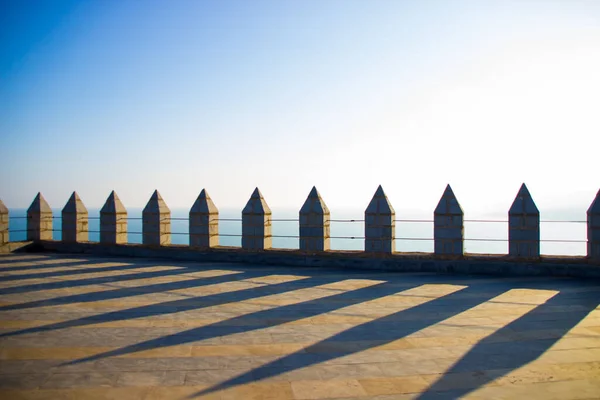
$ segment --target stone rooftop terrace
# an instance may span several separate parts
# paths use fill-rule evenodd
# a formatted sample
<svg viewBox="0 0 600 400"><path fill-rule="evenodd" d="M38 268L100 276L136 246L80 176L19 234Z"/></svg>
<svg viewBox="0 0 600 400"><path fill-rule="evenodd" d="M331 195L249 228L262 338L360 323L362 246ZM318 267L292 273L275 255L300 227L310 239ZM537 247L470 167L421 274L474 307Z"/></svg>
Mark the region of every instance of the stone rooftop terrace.
<svg viewBox="0 0 600 400"><path fill-rule="evenodd" d="M366 399L512 398L577 399L599 398L600 388L600 281L541 277L496 277L247 265L228 263L203 263L133 258L100 257L42 254L0 255L0 398L17 399Z"/></svg>

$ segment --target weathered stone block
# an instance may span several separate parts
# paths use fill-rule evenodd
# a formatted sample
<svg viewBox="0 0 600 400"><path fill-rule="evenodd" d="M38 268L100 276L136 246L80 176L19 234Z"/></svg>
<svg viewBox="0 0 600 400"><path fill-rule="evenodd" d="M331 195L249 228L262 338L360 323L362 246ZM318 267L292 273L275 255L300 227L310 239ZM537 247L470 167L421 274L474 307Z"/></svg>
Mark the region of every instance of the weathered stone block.
<svg viewBox="0 0 600 400"><path fill-rule="evenodd" d="M120 244L128 242L127 233L127 212L125 208L114 190L113 190L107 199L104 205L100 211L100 242L110 244Z"/></svg>
<svg viewBox="0 0 600 400"><path fill-rule="evenodd" d="M38 240L52 240L53 236L53 219L52 210L40 192L39 192L27 211L27 240L37 241Z"/></svg>
<svg viewBox="0 0 600 400"><path fill-rule="evenodd" d="M73 193L62 211L62 240L68 242L81 242L88 241L89 237L88 216L88 211L80 198L76 192Z"/></svg>
<svg viewBox="0 0 600 400"><path fill-rule="evenodd" d="M509 211L509 255L517 257L540 257L540 213L525 184L523 184L520 189Z"/></svg>
<svg viewBox="0 0 600 400"><path fill-rule="evenodd" d="M395 212L380 184L370 203L365 211L365 252L374 252L391 253L395 251Z"/></svg>
<svg viewBox="0 0 600 400"><path fill-rule="evenodd" d="M206 248L219 246L218 221L219 213L217 208L208 194L205 189L203 189L190 210L189 215L189 224L190 246Z"/></svg>
<svg viewBox="0 0 600 400"><path fill-rule="evenodd" d="M587 211L587 257L594 259L600 259L600 189Z"/></svg>
<svg viewBox="0 0 600 400"><path fill-rule="evenodd" d="M9 242L9 210L0 199L0 246Z"/></svg>
<svg viewBox="0 0 600 400"><path fill-rule="evenodd" d="M450 186L448 184L434 212L434 250L435 254L462 256L464 252L464 228L463 219L464 213L459 203Z"/></svg>
<svg viewBox="0 0 600 400"><path fill-rule="evenodd" d="M272 247L271 216L271 211L258 188L256 188L247 203L242 212L242 248L246 249L257 250L268 249Z"/></svg>
<svg viewBox="0 0 600 400"><path fill-rule="evenodd" d="M142 214L142 230L143 236L142 238L143 244L152 245L167 245L171 244L171 215L170 210L157 190L156 189L145 207Z"/></svg>
<svg viewBox="0 0 600 400"><path fill-rule="evenodd" d="M299 212L299 225L300 249L308 251L323 251L330 250L330 212L328 208L315 187L313 187L306 200Z"/></svg>

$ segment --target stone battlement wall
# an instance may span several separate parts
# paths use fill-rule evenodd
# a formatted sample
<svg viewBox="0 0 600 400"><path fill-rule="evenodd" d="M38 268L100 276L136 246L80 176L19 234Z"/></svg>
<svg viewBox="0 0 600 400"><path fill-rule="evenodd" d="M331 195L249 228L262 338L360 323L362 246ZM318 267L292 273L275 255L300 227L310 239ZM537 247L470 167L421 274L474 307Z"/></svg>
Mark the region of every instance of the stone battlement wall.
<svg viewBox="0 0 600 400"><path fill-rule="evenodd" d="M540 213L527 188L523 183L508 213L509 258L511 262L540 260ZM434 211L434 253L429 255L438 259L444 258L464 259L464 213L449 184ZM395 212L383 189L380 185L364 212L364 254L373 256L384 255L399 255L395 251ZM326 257L330 254L340 254L330 250L330 211L314 186L299 212L299 254L311 253ZM228 248L227 254L237 251L244 252L266 251L272 248L271 210L257 187L242 211L242 248ZM189 249L208 254L207 250L223 249L219 244L219 211L204 188L189 211ZM171 246L171 212L159 192L155 191L143 210L142 237L143 246L164 247L181 250L188 246ZM127 210L113 190L100 211L100 245L127 245ZM78 194L74 191L62 211L62 244L89 244L88 212ZM46 248L52 247L64 249L52 241L53 223L52 210L42 195L38 193L27 212L27 240L36 243L45 243ZM575 257L557 258L558 262L571 262L580 258L587 263L600 264L600 190L587 211L587 257ZM8 210L0 200L0 246L8 244ZM354 256L362 252L344 252ZM503 259L504 255L497 255L495 259Z"/></svg>

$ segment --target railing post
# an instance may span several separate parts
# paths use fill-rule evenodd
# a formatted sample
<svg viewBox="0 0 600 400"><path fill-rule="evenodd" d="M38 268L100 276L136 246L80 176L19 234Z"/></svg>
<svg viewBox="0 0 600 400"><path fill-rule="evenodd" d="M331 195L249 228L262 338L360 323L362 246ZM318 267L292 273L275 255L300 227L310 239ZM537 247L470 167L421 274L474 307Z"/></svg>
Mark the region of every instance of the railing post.
<svg viewBox="0 0 600 400"><path fill-rule="evenodd" d="M128 242L127 233L127 211L114 190L113 190L107 199L104 205L100 211L100 243L113 244L122 244Z"/></svg>
<svg viewBox="0 0 600 400"><path fill-rule="evenodd" d="M205 189L203 189L191 208L189 214L189 236L190 246L205 248L215 247L219 245L218 220L219 213L217 208Z"/></svg>
<svg viewBox="0 0 600 400"><path fill-rule="evenodd" d="M434 212L434 254L462 256L464 251L464 228L463 219L464 213L459 203L450 186L448 184Z"/></svg>
<svg viewBox="0 0 600 400"><path fill-rule="evenodd" d="M392 206L380 185L376 191L371 201L365 211L365 252L391 253L395 251L395 212Z"/></svg>
<svg viewBox="0 0 600 400"><path fill-rule="evenodd" d="M600 189L595 198L587 211L587 254L590 259L600 260Z"/></svg>
<svg viewBox="0 0 600 400"><path fill-rule="evenodd" d="M272 248L271 217L271 211L258 188L256 188L247 203L242 212L242 249L258 250L267 249Z"/></svg>
<svg viewBox="0 0 600 400"><path fill-rule="evenodd" d="M52 210L40 192L39 192L27 211L27 240L31 240L35 241L40 240L52 240L53 236L53 221Z"/></svg>
<svg viewBox="0 0 600 400"><path fill-rule="evenodd" d="M525 184L522 185L509 211L509 255L516 257L540 257L540 213L531 196Z"/></svg>
<svg viewBox="0 0 600 400"><path fill-rule="evenodd" d="M328 208L315 187L313 187L308 197L300 210L299 217L300 250L313 251L325 251L330 250L330 212Z"/></svg>
<svg viewBox="0 0 600 400"><path fill-rule="evenodd" d="M9 242L9 210L0 199L0 246L1 246Z"/></svg>
<svg viewBox="0 0 600 400"><path fill-rule="evenodd" d="M89 240L88 231L89 231L88 222L88 211L80 198L76 192L73 192L71 196L62 211L62 241L69 242L84 242Z"/></svg>
<svg viewBox="0 0 600 400"><path fill-rule="evenodd" d="M171 244L171 215L170 210L157 190L155 190L149 201L143 210L142 216L143 228L142 226L143 237L142 244L149 245L167 245Z"/></svg>

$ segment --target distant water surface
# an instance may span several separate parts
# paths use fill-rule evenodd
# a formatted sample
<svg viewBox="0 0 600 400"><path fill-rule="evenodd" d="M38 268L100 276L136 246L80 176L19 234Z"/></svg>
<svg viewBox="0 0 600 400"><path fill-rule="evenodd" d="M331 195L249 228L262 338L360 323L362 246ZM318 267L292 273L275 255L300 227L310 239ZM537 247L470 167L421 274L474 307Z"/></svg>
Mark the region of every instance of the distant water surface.
<svg viewBox="0 0 600 400"><path fill-rule="evenodd" d="M396 220L425 220L429 222L415 222L401 221L396 224L396 251L433 252L433 214L421 213L401 214L397 211ZM508 222L465 222L465 252L503 254L508 253ZM357 209L331 213L331 247L335 250L364 250L364 245L364 210ZM299 248L299 238L298 212L294 210L273 209L272 221L273 247L295 249ZM586 224L579 222L561 223L541 222L541 240L586 240ZM229 246L241 246L241 214L239 210L223 209L218 218L235 220L219 220L220 245ZM172 244L189 244L188 223L189 209L171 209ZM541 254L554 255L586 255L586 242L569 243L541 242ZM26 209L10 209L9 235L11 241L26 240ZM128 209L128 242L133 243L142 243L142 209ZM556 220L585 221L585 211L561 211L542 214L542 220ZM99 241L99 209L89 209L90 241ZM61 240L61 210L53 208L54 222L53 239ZM507 216L491 215L472 216L466 215L465 220L506 220ZM468 239L489 239L502 241L478 241ZM296 221L277 221L281 219L293 219ZM417 238L427 240L409 240ZM353 220L345 222L339 220Z"/></svg>

